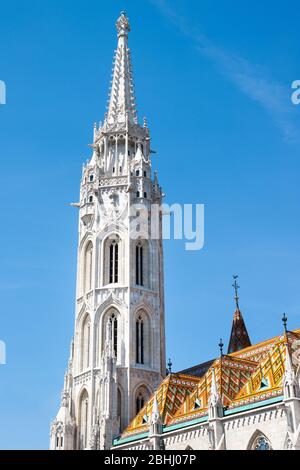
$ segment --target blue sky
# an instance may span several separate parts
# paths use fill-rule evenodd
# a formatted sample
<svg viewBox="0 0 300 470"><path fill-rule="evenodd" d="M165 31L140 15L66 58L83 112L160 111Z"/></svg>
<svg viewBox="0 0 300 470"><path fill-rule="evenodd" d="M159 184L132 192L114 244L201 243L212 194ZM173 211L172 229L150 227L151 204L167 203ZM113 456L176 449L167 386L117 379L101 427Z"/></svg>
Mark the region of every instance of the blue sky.
<svg viewBox="0 0 300 470"><path fill-rule="evenodd" d="M152 146L158 153L152 158L169 203L205 203L205 247L199 252L186 252L182 241L165 242L166 315L167 349L177 371L217 355L220 335L228 341L234 308L232 274L239 273L241 307L253 343L280 333L282 312L287 312L290 329L300 327L299 183L300 107L291 104L291 82L300 78L299 65L300 50L297 2L290 0L284 3L222 0L158 1L142 0L72 2L68 0L12 1L1 4L0 25L0 78L7 84L7 105L0 106L1 214L0 249L1 253L0 290L1 295L0 338L7 343L7 365L0 367L0 448L48 448L49 420L56 415L73 330L77 232L77 211L68 204L77 200L82 163L90 156L93 122L103 119L107 97L113 53L116 45L115 21L120 11L125 8L131 22L130 44L132 52L139 117L147 116L153 139Z"/></svg>

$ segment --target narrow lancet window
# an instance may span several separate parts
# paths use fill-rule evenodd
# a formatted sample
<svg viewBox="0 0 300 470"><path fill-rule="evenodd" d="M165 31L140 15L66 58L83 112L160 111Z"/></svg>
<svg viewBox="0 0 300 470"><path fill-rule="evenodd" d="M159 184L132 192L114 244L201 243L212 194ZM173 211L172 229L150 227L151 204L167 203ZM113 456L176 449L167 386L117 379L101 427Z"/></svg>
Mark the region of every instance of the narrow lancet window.
<svg viewBox="0 0 300 470"><path fill-rule="evenodd" d="M143 256L143 248L140 244L136 246L136 284L142 286L144 285L143 272L143 261L144 263Z"/></svg>
<svg viewBox="0 0 300 470"><path fill-rule="evenodd" d="M141 316L139 316L136 322L136 363L139 364L144 364L144 324L143 320Z"/></svg>
<svg viewBox="0 0 300 470"><path fill-rule="evenodd" d="M118 283L118 264L119 252L119 248L118 244L116 240L113 240L110 246L109 251L109 283Z"/></svg>

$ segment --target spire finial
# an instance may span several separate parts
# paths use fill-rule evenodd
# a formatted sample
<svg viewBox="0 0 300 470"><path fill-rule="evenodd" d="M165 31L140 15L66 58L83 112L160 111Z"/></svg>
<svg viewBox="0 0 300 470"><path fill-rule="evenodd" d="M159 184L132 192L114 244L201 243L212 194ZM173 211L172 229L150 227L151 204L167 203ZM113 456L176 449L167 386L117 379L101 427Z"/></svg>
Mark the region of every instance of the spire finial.
<svg viewBox="0 0 300 470"><path fill-rule="evenodd" d="M285 313L283 313L282 322L284 327L285 335L287 332L287 321L288 319Z"/></svg>
<svg viewBox="0 0 300 470"><path fill-rule="evenodd" d="M234 283L231 285L234 287L235 293L235 297L236 307L238 311L239 309L239 303L238 290L240 287L237 282L238 276L239 275L233 275Z"/></svg>
<svg viewBox="0 0 300 470"><path fill-rule="evenodd" d="M223 356L223 350L224 344L222 339L221 337L219 344L218 345L220 350L220 354L222 358Z"/></svg>
<svg viewBox="0 0 300 470"><path fill-rule="evenodd" d="M168 365L167 363L168 369L168 373L171 374L172 372L172 365L173 365L170 358L169 357Z"/></svg>
<svg viewBox="0 0 300 470"><path fill-rule="evenodd" d="M129 21L126 15L125 11L121 11L120 16L117 21L116 24L117 29L118 33L118 37L123 36L127 36L130 31L130 26Z"/></svg>

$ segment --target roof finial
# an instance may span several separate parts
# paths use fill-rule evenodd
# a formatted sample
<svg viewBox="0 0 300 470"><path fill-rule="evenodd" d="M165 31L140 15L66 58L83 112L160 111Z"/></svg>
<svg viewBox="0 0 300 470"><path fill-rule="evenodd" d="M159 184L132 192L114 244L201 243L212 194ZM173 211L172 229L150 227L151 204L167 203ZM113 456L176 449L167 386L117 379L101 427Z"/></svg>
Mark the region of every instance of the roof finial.
<svg viewBox="0 0 300 470"><path fill-rule="evenodd" d="M221 357L223 357L223 350L224 344L222 339L221 337L219 344L218 344L220 351Z"/></svg>
<svg viewBox="0 0 300 470"><path fill-rule="evenodd" d="M120 16L117 21L116 24L117 29L118 33L118 37L123 36L127 36L130 31L130 26L129 21L126 15L125 11L121 11Z"/></svg>
<svg viewBox="0 0 300 470"><path fill-rule="evenodd" d="M239 275L233 275L234 283L231 285L234 287L235 293L235 297L236 307L238 311L239 309L239 303L238 290L240 287L237 282L238 276Z"/></svg>
<svg viewBox="0 0 300 470"><path fill-rule="evenodd" d="M283 313L282 321L283 323L285 334L287 333L287 321L288 319L285 313Z"/></svg>
<svg viewBox="0 0 300 470"><path fill-rule="evenodd" d="M171 374L172 372L172 365L173 365L170 358L169 357L168 365L167 363L168 369L168 373Z"/></svg>

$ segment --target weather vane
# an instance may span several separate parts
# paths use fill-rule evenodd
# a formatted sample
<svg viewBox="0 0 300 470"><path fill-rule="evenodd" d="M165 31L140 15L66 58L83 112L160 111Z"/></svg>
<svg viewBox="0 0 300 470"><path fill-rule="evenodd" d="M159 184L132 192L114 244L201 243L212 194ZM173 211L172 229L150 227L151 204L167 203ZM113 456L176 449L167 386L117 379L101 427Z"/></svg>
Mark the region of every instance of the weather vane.
<svg viewBox="0 0 300 470"><path fill-rule="evenodd" d="M239 311L239 303L238 290L240 287L237 282L238 276L239 275L233 275L234 283L231 285L234 287L235 293L235 297L236 307Z"/></svg>
<svg viewBox="0 0 300 470"><path fill-rule="evenodd" d="M172 365L173 365L170 358L169 357L168 365L167 363L169 375L170 374L172 373Z"/></svg>

